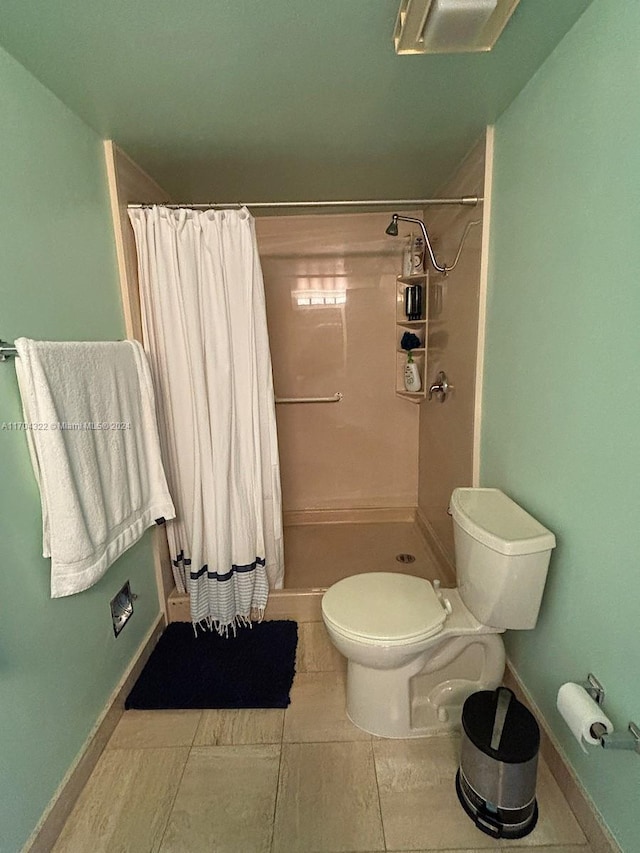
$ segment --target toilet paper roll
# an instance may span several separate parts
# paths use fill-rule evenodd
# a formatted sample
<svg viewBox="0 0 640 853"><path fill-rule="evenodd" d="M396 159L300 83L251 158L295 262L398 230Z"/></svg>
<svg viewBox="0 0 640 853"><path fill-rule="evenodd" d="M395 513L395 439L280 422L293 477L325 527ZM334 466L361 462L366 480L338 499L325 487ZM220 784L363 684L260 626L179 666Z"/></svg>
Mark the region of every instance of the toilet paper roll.
<svg viewBox="0 0 640 853"><path fill-rule="evenodd" d="M558 691L557 700L557 708L585 753L588 752L584 744L596 745L601 742L591 734L591 727L596 723L602 724L610 734L613 730L613 726L610 720L603 712L601 708L581 685L569 682L562 685Z"/></svg>

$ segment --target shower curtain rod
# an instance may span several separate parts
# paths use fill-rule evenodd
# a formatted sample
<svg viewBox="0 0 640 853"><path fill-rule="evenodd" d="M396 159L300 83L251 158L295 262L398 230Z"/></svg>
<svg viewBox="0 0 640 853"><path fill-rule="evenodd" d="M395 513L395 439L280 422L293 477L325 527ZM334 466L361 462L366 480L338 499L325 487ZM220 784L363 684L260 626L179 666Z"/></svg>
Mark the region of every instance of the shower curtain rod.
<svg viewBox="0 0 640 853"><path fill-rule="evenodd" d="M483 201L483 198L474 195L455 198L369 200L308 201L272 202L253 202L178 204L171 204L159 205L172 209L232 209L244 207L259 209L278 208L310 208L333 207L401 207L408 206L412 207L438 205L451 205L474 206ZM128 209L139 209L152 207L156 205L146 203L128 204Z"/></svg>

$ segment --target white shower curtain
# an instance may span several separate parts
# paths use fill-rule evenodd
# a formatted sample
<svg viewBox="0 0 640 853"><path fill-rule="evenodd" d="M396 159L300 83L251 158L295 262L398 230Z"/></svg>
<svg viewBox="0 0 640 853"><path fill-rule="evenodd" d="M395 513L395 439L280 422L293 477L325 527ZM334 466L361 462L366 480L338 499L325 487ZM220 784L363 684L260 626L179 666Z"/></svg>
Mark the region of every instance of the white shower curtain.
<svg viewBox="0 0 640 853"><path fill-rule="evenodd" d="M177 588L190 594L192 620L215 628L222 633L263 614L270 587L283 587L283 551L280 479L273 388L262 275L255 237L254 221L247 209L218 211L173 210L160 206L129 211L136 239L144 336L157 388L161 441L168 481L177 517L166 525Z"/></svg>

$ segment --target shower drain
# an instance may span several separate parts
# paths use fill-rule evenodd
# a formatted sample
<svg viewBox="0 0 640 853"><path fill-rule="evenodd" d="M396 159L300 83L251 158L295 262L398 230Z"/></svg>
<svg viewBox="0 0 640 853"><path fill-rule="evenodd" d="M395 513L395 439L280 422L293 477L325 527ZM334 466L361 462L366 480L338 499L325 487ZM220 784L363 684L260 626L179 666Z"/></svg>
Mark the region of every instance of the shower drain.
<svg viewBox="0 0 640 853"><path fill-rule="evenodd" d="M415 556L411 554L407 553L401 553L396 556L396 560L401 563L411 563L415 562Z"/></svg>

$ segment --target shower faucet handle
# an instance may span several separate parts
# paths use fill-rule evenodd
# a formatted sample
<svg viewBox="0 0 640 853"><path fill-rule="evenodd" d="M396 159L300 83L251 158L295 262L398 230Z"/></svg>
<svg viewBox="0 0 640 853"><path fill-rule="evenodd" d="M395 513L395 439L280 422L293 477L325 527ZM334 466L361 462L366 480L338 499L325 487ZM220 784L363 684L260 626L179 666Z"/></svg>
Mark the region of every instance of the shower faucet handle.
<svg viewBox="0 0 640 853"><path fill-rule="evenodd" d="M437 396L440 403L444 403L448 395L453 388L453 386L449 383L446 374L441 370L436 377L436 382L429 387L428 399L432 400L434 394Z"/></svg>

